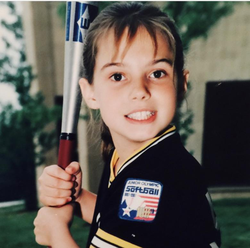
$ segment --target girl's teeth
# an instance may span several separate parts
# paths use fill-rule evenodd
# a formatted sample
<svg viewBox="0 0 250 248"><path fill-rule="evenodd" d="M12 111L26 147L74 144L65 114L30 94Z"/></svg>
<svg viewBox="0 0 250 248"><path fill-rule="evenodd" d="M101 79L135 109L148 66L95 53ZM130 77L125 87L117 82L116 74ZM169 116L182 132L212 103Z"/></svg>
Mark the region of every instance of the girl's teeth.
<svg viewBox="0 0 250 248"><path fill-rule="evenodd" d="M127 116L128 118L138 120L145 120L149 118L154 115L154 112L146 111L141 111L143 112L138 112L130 114Z"/></svg>

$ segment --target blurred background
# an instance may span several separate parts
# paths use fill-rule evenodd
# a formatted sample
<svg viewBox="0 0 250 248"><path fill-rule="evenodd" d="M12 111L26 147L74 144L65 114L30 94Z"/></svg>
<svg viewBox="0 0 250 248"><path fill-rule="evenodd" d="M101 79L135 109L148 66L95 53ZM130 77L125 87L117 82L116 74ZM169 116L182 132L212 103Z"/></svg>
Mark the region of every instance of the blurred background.
<svg viewBox="0 0 250 248"><path fill-rule="evenodd" d="M179 109L176 119L177 126L186 147L202 165L206 172L209 188L221 228L223 247L250 247L250 129L250 118L249 114L250 104L250 4L246 2L155 2L174 19L181 33L186 56L186 67L190 72L189 89L187 97ZM63 98L65 20L66 2L39 2L0 2L0 229L0 247L39 247L34 241L32 222L40 205L37 196L37 179L46 165L55 164L57 160L58 144L61 125L61 114ZM97 193L102 167L98 137L93 136L87 129L88 117L85 106L83 102L78 127L78 147L76 157L80 162L84 172L83 187ZM76 218L72 228L77 241L84 247L89 226ZM98 5L100 10L113 2L102 2Z"/></svg>

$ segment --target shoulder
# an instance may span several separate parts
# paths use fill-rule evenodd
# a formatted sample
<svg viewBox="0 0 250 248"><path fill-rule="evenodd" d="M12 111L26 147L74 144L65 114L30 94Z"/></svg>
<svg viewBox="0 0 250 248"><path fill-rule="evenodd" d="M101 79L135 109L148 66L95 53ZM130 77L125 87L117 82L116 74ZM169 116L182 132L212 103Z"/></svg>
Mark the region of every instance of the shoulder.
<svg viewBox="0 0 250 248"><path fill-rule="evenodd" d="M180 136L177 132L169 138L155 146L149 155L152 158L150 159L155 161L154 168L158 171L162 180L168 184L174 184L175 186L179 186L183 188L203 188L205 191L206 185L204 172L202 167L198 161L189 153L183 145L181 141Z"/></svg>
<svg viewBox="0 0 250 248"><path fill-rule="evenodd" d="M180 169L187 170L200 170L201 166L197 160L189 153L183 145L180 136L177 132L170 137L156 145L156 146L152 148L152 151L147 154L156 160L159 165L161 165L167 168L170 168L178 170Z"/></svg>

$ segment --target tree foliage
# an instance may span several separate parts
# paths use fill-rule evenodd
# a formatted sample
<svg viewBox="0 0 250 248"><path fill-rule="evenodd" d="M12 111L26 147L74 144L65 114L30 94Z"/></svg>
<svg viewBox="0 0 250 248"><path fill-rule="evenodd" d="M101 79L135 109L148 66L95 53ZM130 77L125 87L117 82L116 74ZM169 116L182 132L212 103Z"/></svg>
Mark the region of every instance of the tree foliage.
<svg viewBox="0 0 250 248"><path fill-rule="evenodd" d="M15 108L10 104L3 106L0 115L0 152L1 176L3 179L5 175L12 175L15 179L14 183L17 188L13 187L5 194L5 200L13 200L16 196L17 191L24 192L20 195L26 199L26 205L27 209L32 210L36 208L36 189L35 166L43 163L45 159L45 153L56 144L56 140L55 131L45 131L45 126L59 118L61 110L55 107L49 109L44 102L44 96L39 92L33 95L30 92L32 82L35 77L33 73L32 68L27 62L26 58L21 17L16 9L16 5L12 2L1 2L1 5L8 6L11 18L8 20L3 19L1 22L2 26L12 35L12 41L9 34L2 38L5 45L5 51L0 53L0 82L12 85L17 93L20 108Z"/></svg>
<svg viewBox="0 0 250 248"><path fill-rule="evenodd" d="M216 24L220 20L233 12L236 3L234 2L221 1L207 2L185 1L171 1L165 3L163 9L175 22L180 32L182 38L183 44L184 49L187 51L190 47L190 43L195 39L202 37L207 39L209 32Z"/></svg>

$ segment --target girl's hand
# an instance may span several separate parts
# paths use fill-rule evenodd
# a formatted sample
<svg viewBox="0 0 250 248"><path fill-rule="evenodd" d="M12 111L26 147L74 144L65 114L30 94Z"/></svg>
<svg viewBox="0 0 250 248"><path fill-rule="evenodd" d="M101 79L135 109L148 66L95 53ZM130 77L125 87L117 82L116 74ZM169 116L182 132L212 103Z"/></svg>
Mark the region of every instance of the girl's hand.
<svg viewBox="0 0 250 248"><path fill-rule="evenodd" d="M68 204L60 208L50 207L44 207L39 210L37 216L34 221L34 225L35 227L34 231L37 243L41 245L52 246L53 248L60 247L60 248L65 247L78 247L74 241L70 233L69 229L73 216L73 204Z"/></svg>
<svg viewBox="0 0 250 248"><path fill-rule="evenodd" d="M78 198L81 192L82 173L80 165L76 162L72 162L65 170L56 165L52 165L45 168L42 174L38 180L39 182L39 198L42 203L46 206L60 206L64 205L69 202Z"/></svg>

